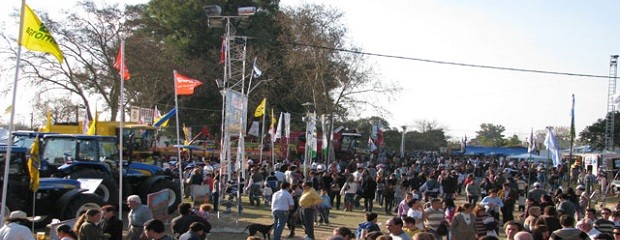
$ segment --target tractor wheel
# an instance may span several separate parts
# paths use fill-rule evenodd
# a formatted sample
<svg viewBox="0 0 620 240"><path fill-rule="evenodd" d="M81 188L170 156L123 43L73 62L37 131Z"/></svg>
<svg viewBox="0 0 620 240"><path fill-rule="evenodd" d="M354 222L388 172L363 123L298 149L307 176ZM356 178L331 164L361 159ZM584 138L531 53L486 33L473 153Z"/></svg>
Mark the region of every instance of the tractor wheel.
<svg viewBox="0 0 620 240"><path fill-rule="evenodd" d="M96 195L92 194L86 194L82 193L75 196L75 198L71 201L67 207L65 212L63 214L63 219L69 219L78 218L80 213L82 213L90 209L100 209L103 204L104 204L100 197Z"/></svg>
<svg viewBox="0 0 620 240"><path fill-rule="evenodd" d="M152 185L147 192L143 194L145 198L148 194L158 192L165 189L169 191L168 213L171 214L176 211L179 204L181 203L182 197L179 185L169 180L165 179L157 182Z"/></svg>
<svg viewBox="0 0 620 240"><path fill-rule="evenodd" d="M99 196L104 202L115 206L118 204L119 194L119 189L118 185L113 177L106 174L102 172L92 169L82 169L69 175L69 179L88 178L104 179L95 191L94 194Z"/></svg>

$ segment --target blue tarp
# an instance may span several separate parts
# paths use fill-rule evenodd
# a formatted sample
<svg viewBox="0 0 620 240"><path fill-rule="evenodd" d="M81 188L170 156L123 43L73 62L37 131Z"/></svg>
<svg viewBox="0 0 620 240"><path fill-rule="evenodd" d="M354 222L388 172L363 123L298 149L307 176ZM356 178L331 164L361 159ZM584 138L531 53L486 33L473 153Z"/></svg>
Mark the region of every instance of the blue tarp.
<svg viewBox="0 0 620 240"><path fill-rule="evenodd" d="M497 155L504 156L515 155L520 154L527 153L527 148L523 147L493 147L473 146L466 146L464 155L474 155L493 156ZM460 150L452 151L452 154L464 154Z"/></svg>

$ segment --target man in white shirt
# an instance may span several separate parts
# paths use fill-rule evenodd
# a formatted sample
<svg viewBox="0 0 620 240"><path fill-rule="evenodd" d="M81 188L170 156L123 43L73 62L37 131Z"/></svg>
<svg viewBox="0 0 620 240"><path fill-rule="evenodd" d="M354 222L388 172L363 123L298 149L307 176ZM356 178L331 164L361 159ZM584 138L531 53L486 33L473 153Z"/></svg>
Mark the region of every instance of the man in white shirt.
<svg viewBox="0 0 620 240"><path fill-rule="evenodd" d="M274 220L274 240L281 240L281 235L287 222L289 210L294 207L294 201L289 191L290 183L286 182L283 182L280 189L272 195L271 209L273 214Z"/></svg>

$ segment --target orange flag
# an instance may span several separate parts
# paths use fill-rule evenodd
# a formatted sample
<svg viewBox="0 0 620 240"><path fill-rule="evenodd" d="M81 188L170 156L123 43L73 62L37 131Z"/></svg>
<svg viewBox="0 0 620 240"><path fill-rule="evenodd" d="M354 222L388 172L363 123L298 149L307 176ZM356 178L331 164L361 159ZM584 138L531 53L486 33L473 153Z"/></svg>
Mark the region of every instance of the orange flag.
<svg viewBox="0 0 620 240"><path fill-rule="evenodd" d="M203 84L201 81L184 76L180 74L178 74L175 70L174 74L174 78L176 87L176 94L179 95L192 95L194 92L194 88L199 86Z"/></svg>
<svg viewBox="0 0 620 240"><path fill-rule="evenodd" d="M114 66L118 71L122 73L122 76L124 80L129 80L131 76L125 62L124 51L124 42L121 42L120 48L115 61Z"/></svg>

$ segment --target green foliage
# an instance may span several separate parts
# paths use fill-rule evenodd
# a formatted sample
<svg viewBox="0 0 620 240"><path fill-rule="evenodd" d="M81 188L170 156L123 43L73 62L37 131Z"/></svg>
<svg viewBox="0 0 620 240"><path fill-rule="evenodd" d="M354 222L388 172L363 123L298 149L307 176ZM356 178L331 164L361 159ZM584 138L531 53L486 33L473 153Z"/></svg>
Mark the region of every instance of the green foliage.
<svg viewBox="0 0 620 240"><path fill-rule="evenodd" d="M586 127L583 131L579 133L580 140L582 143L590 145L591 148L600 151L605 148L605 139L606 119L599 119L591 125ZM614 120L614 147L618 146L620 142L620 125L620 113L615 111Z"/></svg>
<svg viewBox="0 0 620 240"><path fill-rule="evenodd" d="M476 139L481 146L490 146L492 147L505 146L505 142L503 132L505 131L505 127L501 125L496 125L489 123L484 123L480 125L481 130L480 130L475 133L477 134Z"/></svg>

